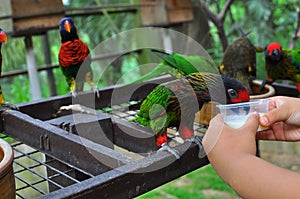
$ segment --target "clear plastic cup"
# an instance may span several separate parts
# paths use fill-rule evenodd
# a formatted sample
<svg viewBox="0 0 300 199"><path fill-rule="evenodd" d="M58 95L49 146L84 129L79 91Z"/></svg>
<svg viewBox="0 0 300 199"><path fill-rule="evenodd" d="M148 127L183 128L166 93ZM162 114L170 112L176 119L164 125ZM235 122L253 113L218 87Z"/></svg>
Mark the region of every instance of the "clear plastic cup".
<svg viewBox="0 0 300 199"><path fill-rule="evenodd" d="M256 112L260 114L260 116L261 116L268 112L269 106L269 99L260 99L258 100L253 100L249 102L232 104L226 105L218 105L215 107L219 108L220 112L224 118L224 122L229 126L233 128L239 128L243 126L246 121L248 117L252 112ZM268 128L260 125L259 126L257 131L261 131L266 129Z"/></svg>

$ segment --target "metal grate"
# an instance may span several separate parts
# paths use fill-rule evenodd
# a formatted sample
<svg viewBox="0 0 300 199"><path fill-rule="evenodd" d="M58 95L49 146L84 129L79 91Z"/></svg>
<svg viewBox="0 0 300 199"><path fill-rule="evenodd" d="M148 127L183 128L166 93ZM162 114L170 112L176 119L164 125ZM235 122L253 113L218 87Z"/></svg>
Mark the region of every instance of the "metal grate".
<svg viewBox="0 0 300 199"><path fill-rule="evenodd" d="M18 141L15 141L3 134L0 134L0 138L8 141L11 145L14 151L14 161L13 165L16 185L16 198L36 198L48 194L53 191L64 188L73 184L78 183L86 179L94 177L93 175L60 161L60 160L50 157L33 148ZM136 106L141 102L135 101L110 107L106 107L98 110L98 111L124 120L129 121L137 115L137 111L132 108ZM176 129L168 129L169 144L172 146L176 146L183 142ZM195 122L194 125L195 132L199 135L203 135L206 130L206 126Z"/></svg>
<svg viewBox="0 0 300 199"><path fill-rule="evenodd" d="M80 93L75 99L68 95L53 97L19 105L20 111L10 110L1 112L2 124L0 128L6 135L0 134L0 138L5 139L9 142L15 151L14 165L14 172L16 184L16 198L96 198L100 195L106 198L114 198L135 197L209 163L206 157L201 158L197 155L199 150L198 145L183 142L175 129L169 129L169 138L181 155L180 159L175 159L172 154L165 152L159 154L155 152L157 148L151 130L132 123L131 119L136 116L141 101L159 84L169 80L169 77L162 77L140 85L118 86L99 89L101 98L97 98L92 91ZM82 118L76 122L69 108L79 106L69 106L80 104L80 108L72 112ZM201 134L205 132L205 126L195 123L195 130ZM96 111L89 108L89 101L94 98ZM116 91L126 98L111 98ZM78 133L79 127L87 131L83 134ZM190 162L188 166L178 168L186 162ZM61 107L68 108L60 113ZM68 132L64 127L70 127ZM118 186L118 193L114 190ZM7 135L15 139L8 138ZM157 178L152 176L162 176Z"/></svg>
<svg viewBox="0 0 300 199"><path fill-rule="evenodd" d="M14 160L13 165L16 187L16 198L23 198L21 199L30 198L34 198L42 196L47 194L58 189L62 189L72 184L79 183L83 180L94 176L86 172L73 167L54 158L52 158L27 145L23 144L22 142L14 141L10 138L3 134L0 134L0 138L5 140L9 142L12 147L14 151ZM85 176L82 180L78 180L78 173Z"/></svg>

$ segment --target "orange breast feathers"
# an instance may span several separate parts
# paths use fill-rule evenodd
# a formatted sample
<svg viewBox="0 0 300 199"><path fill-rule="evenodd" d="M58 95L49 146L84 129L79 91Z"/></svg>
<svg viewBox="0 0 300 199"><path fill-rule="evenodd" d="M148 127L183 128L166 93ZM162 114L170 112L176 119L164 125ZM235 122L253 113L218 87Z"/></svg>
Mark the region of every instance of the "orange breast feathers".
<svg viewBox="0 0 300 199"><path fill-rule="evenodd" d="M87 46L79 39L77 39L73 41L68 41L61 44L61 47L59 53L59 62L62 67L68 67L72 65L76 65L79 64L85 60L89 54L89 50Z"/></svg>

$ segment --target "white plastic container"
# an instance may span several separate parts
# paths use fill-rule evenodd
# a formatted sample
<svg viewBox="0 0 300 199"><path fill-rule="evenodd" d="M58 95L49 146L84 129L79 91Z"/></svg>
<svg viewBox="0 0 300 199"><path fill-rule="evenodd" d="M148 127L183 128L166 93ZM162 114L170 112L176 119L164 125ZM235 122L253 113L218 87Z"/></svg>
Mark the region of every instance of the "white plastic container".
<svg viewBox="0 0 300 199"><path fill-rule="evenodd" d="M268 112L269 108L269 99L260 99L258 100L253 100L249 102L233 104L225 105L218 105L215 107L219 108L220 112L224 118L224 122L229 126L233 128L239 128L243 126L247 119L250 113L254 112L258 112L261 116ZM261 131L267 129L267 127L264 127L260 125L259 124L258 131Z"/></svg>

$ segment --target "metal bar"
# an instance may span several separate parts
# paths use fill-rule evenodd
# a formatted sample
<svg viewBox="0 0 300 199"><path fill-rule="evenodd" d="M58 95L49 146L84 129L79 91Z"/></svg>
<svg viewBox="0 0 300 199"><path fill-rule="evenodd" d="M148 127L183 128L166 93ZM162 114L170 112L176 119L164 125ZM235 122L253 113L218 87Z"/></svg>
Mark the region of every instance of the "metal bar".
<svg viewBox="0 0 300 199"><path fill-rule="evenodd" d="M134 160L120 153L106 147L97 144L91 141L73 134L69 134L65 131L49 124L33 118L17 111L10 110L2 113L4 126L4 130L7 135L20 140L24 143L62 161L84 170L94 175L105 172L112 169L133 161ZM44 138L48 139L50 143L46 144ZM44 139L43 143L40 142Z"/></svg>
<svg viewBox="0 0 300 199"><path fill-rule="evenodd" d="M92 58L91 60L94 61L100 60L109 59L116 57L118 57L130 54L131 53L109 53L111 54L106 54L93 57ZM1 78L5 78L12 77L20 75L26 75L28 74L28 70L26 69L22 70L20 70L14 71L6 72L1 75ZM43 71L48 71L61 67L57 64L53 64L55 65L50 64L46 64L46 65L36 67L38 72ZM136 53L140 53L141 51L142 50L137 50Z"/></svg>
<svg viewBox="0 0 300 199"><path fill-rule="evenodd" d="M179 177L200 167L207 165L209 163L207 157L199 159L197 155L198 153L198 148L195 144L190 145L185 143L176 147L177 150L183 153L180 159L176 160L169 152L163 152L157 153L137 161L133 164L128 164L86 180L81 182L80 184L75 184L65 188L62 190L58 190L47 195L40 197L40 199L61 198L81 198L90 199L99 197L112 199L117 198L133 198L174 179ZM116 193L116 186L118 191Z"/></svg>
<svg viewBox="0 0 300 199"><path fill-rule="evenodd" d="M16 192L16 196L17 196L22 199L27 199L25 198L21 195L22 194L17 193Z"/></svg>
<svg viewBox="0 0 300 199"><path fill-rule="evenodd" d="M33 186L39 184L43 182L47 182L47 180L43 179L39 180L34 182L35 183L29 183ZM17 192L27 188L32 187L28 185L23 185L25 186L19 187L17 188L16 191ZM42 195L44 193L44 195L47 194L47 193L43 192ZM17 178L20 179L20 177Z"/></svg>
<svg viewBox="0 0 300 199"><path fill-rule="evenodd" d="M145 154L152 152L158 149L155 143L155 139L154 135L149 127L143 127L136 124L131 123L122 119L114 118L113 117L114 134L114 138L115 144L122 147L134 152Z"/></svg>
<svg viewBox="0 0 300 199"><path fill-rule="evenodd" d="M47 181L51 183L60 188L64 188L64 187L57 183L53 181L48 178L47 178L31 169L31 167L24 166L24 165L20 163L15 161L14 163L25 169L25 170L30 172L35 175L43 179L43 181ZM31 183L30 186L30 187L34 187L32 185L35 183ZM45 194L43 191L43 193L41 192L39 193ZM21 179L19 176L18 179Z"/></svg>
<svg viewBox="0 0 300 199"><path fill-rule="evenodd" d="M111 119L108 115L98 112L92 109L92 110L95 115L80 113L74 113L74 109L72 114L68 115L59 117L51 120L48 120L47 123L57 126L57 127L61 127L61 126L69 132L80 136L85 138L91 140L96 143L106 147L113 148L113 131ZM86 111L89 108L85 108ZM84 108L83 106L80 107Z"/></svg>
<svg viewBox="0 0 300 199"><path fill-rule="evenodd" d="M70 171L75 170L76 170L85 175L91 177L95 176L93 175L90 173L89 173L86 171L79 168L75 167L72 165L65 163L63 163L66 166L70 168L70 170L66 171L65 170L64 173L72 172ZM51 159L52 157L52 161L48 159L46 159L45 166L47 166L47 168L49 168L54 171L59 173L62 172L64 171L62 171L54 167L49 165L49 163L51 163L55 161L62 163L61 162L62 161L55 159L54 160L52 156ZM49 156L48 156L46 157L51 157Z"/></svg>
<svg viewBox="0 0 300 199"><path fill-rule="evenodd" d="M32 102L28 102L20 104L17 106L19 107L21 112L26 114L36 119L44 120L48 120L55 117L55 115L61 106L72 104L72 99L71 95L63 95L59 96L56 96L45 99L37 100Z"/></svg>
<svg viewBox="0 0 300 199"><path fill-rule="evenodd" d="M29 183L25 180L20 177L16 176L15 176L17 179L24 183L29 187L33 188L34 189L40 193L44 195L46 194L45 192L37 188L31 184ZM16 162L13 162L16 164L26 169L27 171L28 169L28 168L21 164ZM42 178L43 179L38 173L34 172L31 170L30 171L30 172Z"/></svg>
<svg viewBox="0 0 300 199"><path fill-rule="evenodd" d="M173 79L173 77L168 75L160 77L142 83L131 85L124 86L122 85L109 86L104 88L99 89L100 99L96 98L95 94L91 91L87 91L79 93L76 98L72 98L72 96L68 95L56 96L45 99L37 100L36 101L18 104L20 111L34 118L42 120L49 120L55 117L56 114L60 107L72 104L81 104L88 107L95 109L99 109L113 105L119 105L117 104L127 103L130 101L138 101L144 99L157 85L162 83Z"/></svg>
<svg viewBox="0 0 300 199"><path fill-rule="evenodd" d="M1 78L5 78L12 77L20 75L24 75L28 74L28 70L26 69L24 70L20 70L8 72L5 72L2 76L1 74ZM59 65L44 65L46 66L38 67L37 70L38 72L42 71L46 71L51 70L57 68L59 68Z"/></svg>
<svg viewBox="0 0 300 199"><path fill-rule="evenodd" d="M68 170L67 170L63 172L59 171L55 174L50 176L49 179L55 178L59 176L68 176L68 179L70 179L77 183L81 182L79 181L74 178L73 179L70 175L66 175L69 173L74 171L74 169L70 169Z"/></svg>

